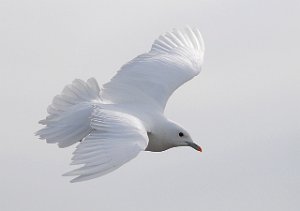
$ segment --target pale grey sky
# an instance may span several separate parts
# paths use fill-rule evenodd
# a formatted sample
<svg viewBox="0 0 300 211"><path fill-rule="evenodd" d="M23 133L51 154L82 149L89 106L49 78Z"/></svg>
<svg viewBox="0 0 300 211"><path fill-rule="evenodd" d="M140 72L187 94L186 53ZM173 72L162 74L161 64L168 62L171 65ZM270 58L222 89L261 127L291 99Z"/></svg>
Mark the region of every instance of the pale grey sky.
<svg viewBox="0 0 300 211"><path fill-rule="evenodd" d="M42 1L0 0L0 93L1 99L0 122L2 130L2 138L0 150L1 171L0 180L0 210L10 211L21 210L73 210L157 210L208 210L212 211L227 210L287 210L295 211L300 209L300 111L300 67L299 63L300 35L300 2L295 0L236 1L205 0L165 1L111 1L107 3L98 0L78 1L62 0ZM100 84L108 81L123 64L139 54L148 51L154 39L161 34L175 27L183 28L186 24L197 27L202 31L206 45L205 61L202 73L177 91L168 103L166 113L170 118L184 126L203 148L204 152L200 154L189 148L172 149L162 153L143 152L135 159L111 174L91 181L75 184L69 183L69 179L60 175L71 169L69 165L73 148L61 149L54 145L48 145L34 137L33 133L39 128L37 121L45 116L47 106L53 97L75 78L87 79L94 76Z"/></svg>

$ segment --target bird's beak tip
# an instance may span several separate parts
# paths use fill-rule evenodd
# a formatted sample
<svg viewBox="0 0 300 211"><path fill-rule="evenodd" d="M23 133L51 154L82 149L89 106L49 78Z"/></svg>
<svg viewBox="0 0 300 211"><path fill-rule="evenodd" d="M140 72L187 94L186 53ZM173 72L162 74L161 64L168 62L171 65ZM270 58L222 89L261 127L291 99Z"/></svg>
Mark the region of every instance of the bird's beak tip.
<svg viewBox="0 0 300 211"><path fill-rule="evenodd" d="M188 146L189 146L200 152L202 152L202 148L198 145L193 142L186 142Z"/></svg>

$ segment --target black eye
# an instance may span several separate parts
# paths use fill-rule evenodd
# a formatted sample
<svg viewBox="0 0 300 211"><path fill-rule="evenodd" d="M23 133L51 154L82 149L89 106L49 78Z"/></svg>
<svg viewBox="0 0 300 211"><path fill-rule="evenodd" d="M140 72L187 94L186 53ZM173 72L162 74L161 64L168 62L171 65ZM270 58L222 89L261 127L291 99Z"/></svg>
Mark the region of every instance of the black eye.
<svg viewBox="0 0 300 211"><path fill-rule="evenodd" d="M180 131L178 135L181 137L183 137L185 135L181 132Z"/></svg>

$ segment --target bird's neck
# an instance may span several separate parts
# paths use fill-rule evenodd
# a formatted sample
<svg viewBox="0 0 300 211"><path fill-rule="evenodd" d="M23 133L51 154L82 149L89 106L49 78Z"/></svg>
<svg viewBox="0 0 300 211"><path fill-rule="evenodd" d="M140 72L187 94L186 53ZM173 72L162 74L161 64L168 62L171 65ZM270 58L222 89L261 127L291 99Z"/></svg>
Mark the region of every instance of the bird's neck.
<svg viewBox="0 0 300 211"><path fill-rule="evenodd" d="M154 121L155 123L151 125L151 131L148 131L148 135L149 141L146 151L160 152L168 149L174 147L174 144L169 141L168 138L167 127L169 124L169 120L167 119L163 116L157 116Z"/></svg>

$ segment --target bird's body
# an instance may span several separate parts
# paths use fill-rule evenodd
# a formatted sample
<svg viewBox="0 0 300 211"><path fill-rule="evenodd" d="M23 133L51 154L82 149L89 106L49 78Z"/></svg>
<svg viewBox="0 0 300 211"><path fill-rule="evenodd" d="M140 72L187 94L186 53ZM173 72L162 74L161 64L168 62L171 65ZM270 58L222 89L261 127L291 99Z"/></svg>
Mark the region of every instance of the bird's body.
<svg viewBox="0 0 300 211"><path fill-rule="evenodd" d="M133 158L142 150L158 152L177 146L190 146L201 152L200 147L193 142L187 131L177 124L164 116L164 110L167 102L172 93L182 84L200 73L204 52L204 45L199 30L187 28L182 31L176 30L158 38L154 43L150 52L140 55L125 65L121 69L112 79L100 89L96 80L91 78L85 82L78 79L74 80L72 84L66 86L62 93L54 98L52 103L48 108L48 115L46 119L40 121L45 127L37 132L38 136L50 143L57 143L61 147L66 147L79 142L72 159L72 164L83 164L84 166L65 174L71 176L78 176L71 181L79 181L91 179L108 173L116 169Z"/></svg>

